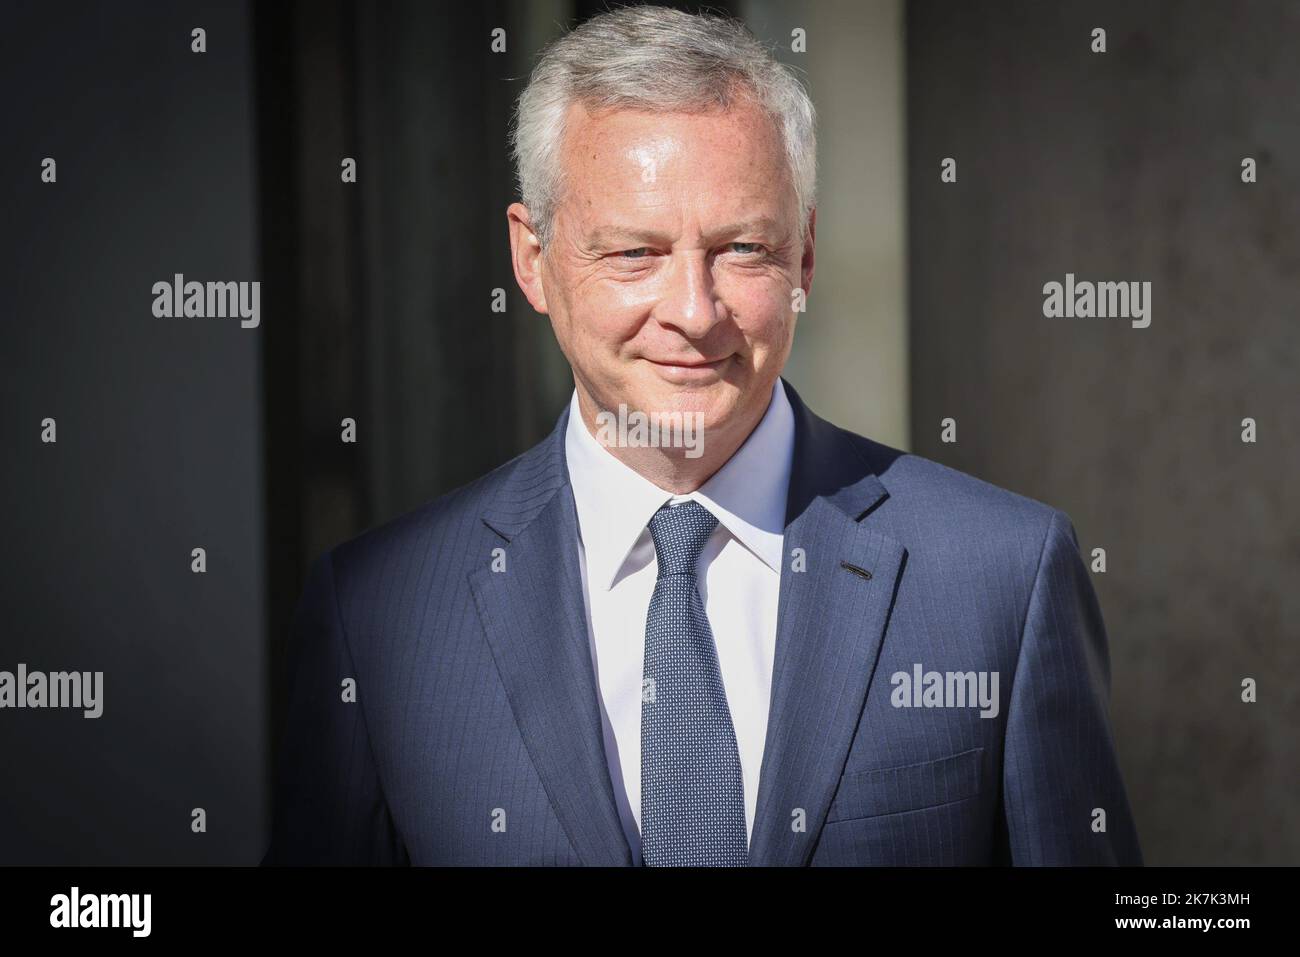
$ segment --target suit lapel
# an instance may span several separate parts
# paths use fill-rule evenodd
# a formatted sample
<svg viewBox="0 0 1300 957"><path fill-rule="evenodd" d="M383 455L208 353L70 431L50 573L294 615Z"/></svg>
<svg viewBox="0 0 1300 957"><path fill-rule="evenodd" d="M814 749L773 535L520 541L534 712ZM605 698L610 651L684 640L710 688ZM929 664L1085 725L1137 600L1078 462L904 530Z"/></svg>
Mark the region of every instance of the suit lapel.
<svg viewBox="0 0 1300 957"><path fill-rule="evenodd" d="M590 865L630 865L633 859L620 823L606 757L577 556L578 522L562 453L567 409L548 439L521 458L483 520L502 537L506 570L494 573L486 564L469 576L479 616L523 740L559 820L583 863Z"/></svg>
<svg viewBox="0 0 1300 957"><path fill-rule="evenodd" d="M796 422L794 460L788 498L771 703L749 861L753 865L801 865L808 861L842 771L865 700L906 559L906 550L891 538L872 530L863 520L888 494L865 458L862 442L813 415L786 383ZM803 571L797 570L796 548L802 550Z"/></svg>

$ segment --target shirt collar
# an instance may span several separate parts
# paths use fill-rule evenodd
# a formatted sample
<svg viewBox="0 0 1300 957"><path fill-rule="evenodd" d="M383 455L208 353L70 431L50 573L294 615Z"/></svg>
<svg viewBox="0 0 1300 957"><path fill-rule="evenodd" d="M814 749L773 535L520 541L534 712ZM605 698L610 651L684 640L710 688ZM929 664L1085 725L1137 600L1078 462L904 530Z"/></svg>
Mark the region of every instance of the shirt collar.
<svg viewBox="0 0 1300 957"><path fill-rule="evenodd" d="M624 563L656 511L664 504L695 499L705 506L728 532L779 575L785 514L794 443L794 416L779 376L763 418L732 457L695 492L677 496L659 487L619 460L590 433L580 415L576 390L572 393L565 436L566 460L579 521L589 581L605 590L611 589Z"/></svg>

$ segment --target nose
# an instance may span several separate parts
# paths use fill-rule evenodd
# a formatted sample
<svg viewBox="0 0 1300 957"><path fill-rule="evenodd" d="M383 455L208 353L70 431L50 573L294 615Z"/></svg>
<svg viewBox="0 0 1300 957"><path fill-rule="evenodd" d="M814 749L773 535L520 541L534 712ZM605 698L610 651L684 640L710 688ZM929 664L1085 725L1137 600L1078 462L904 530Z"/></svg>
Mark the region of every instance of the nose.
<svg viewBox="0 0 1300 957"><path fill-rule="evenodd" d="M687 338L694 340L702 339L720 319L720 304L715 300L713 279L708 254L697 251L672 256L673 261L665 277L666 289L655 310L655 317L662 324L676 328Z"/></svg>

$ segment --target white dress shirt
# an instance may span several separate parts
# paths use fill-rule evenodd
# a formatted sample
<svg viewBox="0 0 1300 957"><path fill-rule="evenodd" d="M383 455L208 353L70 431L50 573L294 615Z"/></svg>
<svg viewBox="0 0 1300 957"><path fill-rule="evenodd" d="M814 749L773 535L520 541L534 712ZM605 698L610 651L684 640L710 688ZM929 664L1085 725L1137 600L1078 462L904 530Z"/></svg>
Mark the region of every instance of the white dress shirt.
<svg viewBox="0 0 1300 957"><path fill-rule="evenodd" d="M664 503L696 500L719 519L697 565L697 582L716 645L721 676L736 735L743 776L747 830L752 835L767 725L774 659L785 511L794 440L794 415L779 377L764 417L728 462L694 493L673 496L620 461L589 432L580 415L576 390L572 395L565 439L566 458L579 524L578 548L593 662L599 690L606 751L622 824L636 863L640 864L641 703L646 619L657 575L657 559L647 523Z"/></svg>

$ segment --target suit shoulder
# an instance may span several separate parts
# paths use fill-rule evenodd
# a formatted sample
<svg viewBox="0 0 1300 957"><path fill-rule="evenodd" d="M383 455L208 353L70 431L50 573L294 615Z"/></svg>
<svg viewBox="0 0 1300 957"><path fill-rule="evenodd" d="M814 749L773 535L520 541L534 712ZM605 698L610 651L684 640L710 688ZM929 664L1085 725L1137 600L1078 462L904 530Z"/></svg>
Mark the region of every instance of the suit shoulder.
<svg viewBox="0 0 1300 957"><path fill-rule="evenodd" d="M485 506L529 452L524 452L490 471L417 507L374 526L329 550L338 576L344 578L375 569L387 569L390 574L394 562L400 563L437 551L442 561L458 552L469 558L467 546L473 536L492 533L480 520Z"/></svg>
<svg viewBox="0 0 1300 957"><path fill-rule="evenodd" d="M847 434L867 464L874 470L889 493L891 509L908 513L913 519L945 524L956 530L985 534L998 531L1013 533L1017 536L1036 535L1039 541L1043 540L1054 521L1068 527L1071 519L1065 512L1047 503L994 484L931 459L894 448L853 433Z"/></svg>

